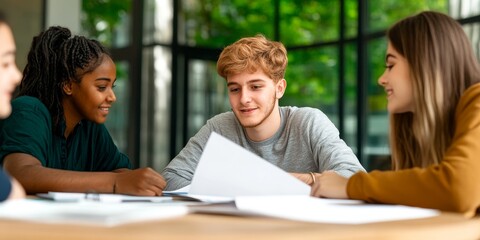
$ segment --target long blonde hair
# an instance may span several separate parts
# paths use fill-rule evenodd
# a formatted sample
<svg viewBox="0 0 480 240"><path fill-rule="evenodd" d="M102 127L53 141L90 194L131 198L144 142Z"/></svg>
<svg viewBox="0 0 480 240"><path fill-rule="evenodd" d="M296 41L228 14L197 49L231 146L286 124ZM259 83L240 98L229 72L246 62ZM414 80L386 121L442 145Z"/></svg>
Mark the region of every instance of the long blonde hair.
<svg viewBox="0 0 480 240"><path fill-rule="evenodd" d="M390 116L390 141L392 156L392 166L395 170L416 167L424 167L441 162L446 151L452 140L455 128L454 115L457 104L464 91L473 84L480 81L480 69L469 40L459 23L447 15L436 12L426 11L404 19L392 26L387 33L387 37L392 45L407 61L409 65L413 91L414 113L395 113Z"/></svg>

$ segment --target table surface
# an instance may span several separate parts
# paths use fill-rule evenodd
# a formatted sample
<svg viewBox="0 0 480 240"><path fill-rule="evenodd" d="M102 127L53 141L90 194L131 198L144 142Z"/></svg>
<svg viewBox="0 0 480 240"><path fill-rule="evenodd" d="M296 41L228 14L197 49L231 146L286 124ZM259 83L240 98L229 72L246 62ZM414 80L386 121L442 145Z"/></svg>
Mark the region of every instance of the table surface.
<svg viewBox="0 0 480 240"><path fill-rule="evenodd" d="M191 214L175 218L153 221L140 222L111 227L57 224L46 224L12 220L0 220L0 239L7 239L11 240L20 239L50 240L63 239L75 240L79 239L99 239L112 240L135 239L247 239L253 237L259 239L359 239L480 239L480 216L468 219L459 214L443 213L438 216L430 218L363 224L356 225L311 223L253 216L236 216L213 214Z"/></svg>

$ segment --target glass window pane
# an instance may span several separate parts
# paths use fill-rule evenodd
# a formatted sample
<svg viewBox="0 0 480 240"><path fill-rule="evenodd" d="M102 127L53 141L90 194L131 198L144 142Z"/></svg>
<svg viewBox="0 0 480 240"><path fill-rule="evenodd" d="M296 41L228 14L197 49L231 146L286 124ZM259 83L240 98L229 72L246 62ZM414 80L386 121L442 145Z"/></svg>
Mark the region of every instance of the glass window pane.
<svg viewBox="0 0 480 240"><path fill-rule="evenodd" d="M357 49L355 44L348 44L345 49L344 59L345 63L345 87L344 91L345 101L345 108L344 131L343 138L349 147L350 146L355 153L357 152L357 110L358 106L357 101L358 90L357 83Z"/></svg>
<svg viewBox="0 0 480 240"><path fill-rule="evenodd" d="M132 0L123 0L121 1L82 1L82 29L84 32L82 34L96 39L108 47L124 47L129 45L131 40L130 38L131 34L130 24Z"/></svg>
<svg viewBox="0 0 480 240"><path fill-rule="evenodd" d="M480 15L480 0L450 0L450 12L449 10L450 16L451 16L456 19L468 18L473 16Z"/></svg>
<svg viewBox="0 0 480 240"><path fill-rule="evenodd" d="M385 93L383 88L377 84L377 80L385 70L385 58L387 43L385 37L368 42L368 50L369 56L368 65L367 108L367 127L366 131L367 135L367 139L365 153L368 156L366 160L366 167L371 170L372 169L384 168L385 164L389 165L389 161L387 157L389 154L388 135L389 127L388 115L386 107L387 102Z"/></svg>
<svg viewBox="0 0 480 240"><path fill-rule="evenodd" d="M337 99L338 93L338 47L324 47L322 48L309 49L301 50L289 51L288 55L289 63L286 72L287 88L284 96L280 101L280 105L307 106L321 109L336 125L338 114L338 103Z"/></svg>
<svg viewBox="0 0 480 240"><path fill-rule="evenodd" d="M258 0L254 1L248 0L233 0L229 1L211 0L181 0L180 4L179 23L179 43L191 46L223 47L234 42L242 37L255 35L260 33L270 38L273 36L273 8L271 0Z"/></svg>
<svg viewBox="0 0 480 240"><path fill-rule="evenodd" d="M280 0L280 40L286 45L304 45L331 40L335 40L339 38L339 1L323 0L322 1L314 0L293 1L289 0Z"/></svg>
<svg viewBox="0 0 480 240"><path fill-rule="evenodd" d="M159 171L163 170L170 160L169 150L170 144L170 117L171 109L170 105L171 99L171 52L170 48L156 46L152 48L145 48L143 52L143 65L141 87L141 97L140 156L140 166L144 167L149 166Z"/></svg>
<svg viewBox="0 0 480 240"><path fill-rule="evenodd" d="M144 38L143 40L144 44L161 43L171 43L172 37L173 9L173 5L172 0L146 0L145 2L143 14L144 14L144 23L143 30Z"/></svg>
<svg viewBox="0 0 480 240"><path fill-rule="evenodd" d="M480 22L476 23L475 23L463 25L463 28L470 40L474 51L476 55L480 62Z"/></svg>
<svg viewBox="0 0 480 240"><path fill-rule="evenodd" d="M129 111L128 107L129 97L128 91L129 81L128 77L129 75L129 66L128 62L120 61L116 62L117 75L117 79L115 82L116 87L115 88L116 102L112 106L105 125L108 129L115 143L121 152L127 152L127 126Z"/></svg>
<svg viewBox="0 0 480 240"><path fill-rule="evenodd" d="M191 137L205 124L207 120L217 114L228 111L232 108L230 107L225 80L219 76L216 71L216 62L197 60L191 60L189 63L189 71L188 80L189 84L188 95L189 99L188 104L188 136Z"/></svg>
<svg viewBox="0 0 480 240"><path fill-rule="evenodd" d="M398 20L416 13L423 10L433 10L442 12L447 13L448 9L448 0L404 0L400 1L382 0L372 0L368 2L368 29L370 32L374 32L383 30L387 28Z"/></svg>
<svg viewBox="0 0 480 240"><path fill-rule="evenodd" d="M348 38L357 36L358 28L358 0L345 0L345 27L344 32L345 30L345 36Z"/></svg>

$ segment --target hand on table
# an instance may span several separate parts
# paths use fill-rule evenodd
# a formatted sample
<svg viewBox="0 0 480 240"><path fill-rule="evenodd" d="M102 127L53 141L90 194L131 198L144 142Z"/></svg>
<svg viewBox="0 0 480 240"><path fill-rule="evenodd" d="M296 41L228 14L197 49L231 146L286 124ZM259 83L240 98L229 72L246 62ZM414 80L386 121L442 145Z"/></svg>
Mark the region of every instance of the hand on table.
<svg viewBox="0 0 480 240"><path fill-rule="evenodd" d="M163 190L166 186L166 182L162 176L151 168L141 168L133 170L125 171L117 171L116 174L114 186L114 193L134 195L149 196L161 196Z"/></svg>

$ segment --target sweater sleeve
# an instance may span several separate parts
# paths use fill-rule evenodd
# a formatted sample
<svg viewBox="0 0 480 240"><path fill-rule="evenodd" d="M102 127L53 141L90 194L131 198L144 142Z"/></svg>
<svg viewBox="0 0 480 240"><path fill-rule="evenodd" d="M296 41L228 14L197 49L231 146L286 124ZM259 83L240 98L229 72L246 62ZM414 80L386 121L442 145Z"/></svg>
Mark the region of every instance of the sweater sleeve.
<svg viewBox="0 0 480 240"><path fill-rule="evenodd" d="M204 148L212 130L210 126L211 122L209 120L206 125L205 125L190 139L186 145L180 152L166 167L162 172L162 176L164 177L167 182L167 186L165 190L176 190L186 186L190 184Z"/></svg>
<svg viewBox="0 0 480 240"><path fill-rule="evenodd" d="M350 147L340 138L339 133L336 127L324 113L317 109L303 108L304 109L310 109L307 118L311 119L301 123L301 129L304 129L303 135L308 137L308 141L311 147L316 163L318 166L318 172L321 172L329 170L333 170L342 176L347 178L359 171L365 171L365 170Z"/></svg>
<svg viewBox="0 0 480 240"><path fill-rule="evenodd" d="M480 152L480 83L473 86L465 92L457 107L455 116L456 126L454 137L450 146L447 150L441 163L425 168L415 168L396 171L375 171L368 173L359 172L350 178L347 185L347 192L350 198L364 200L370 202L376 202L414 206L466 213L472 215L480 205Z"/></svg>

